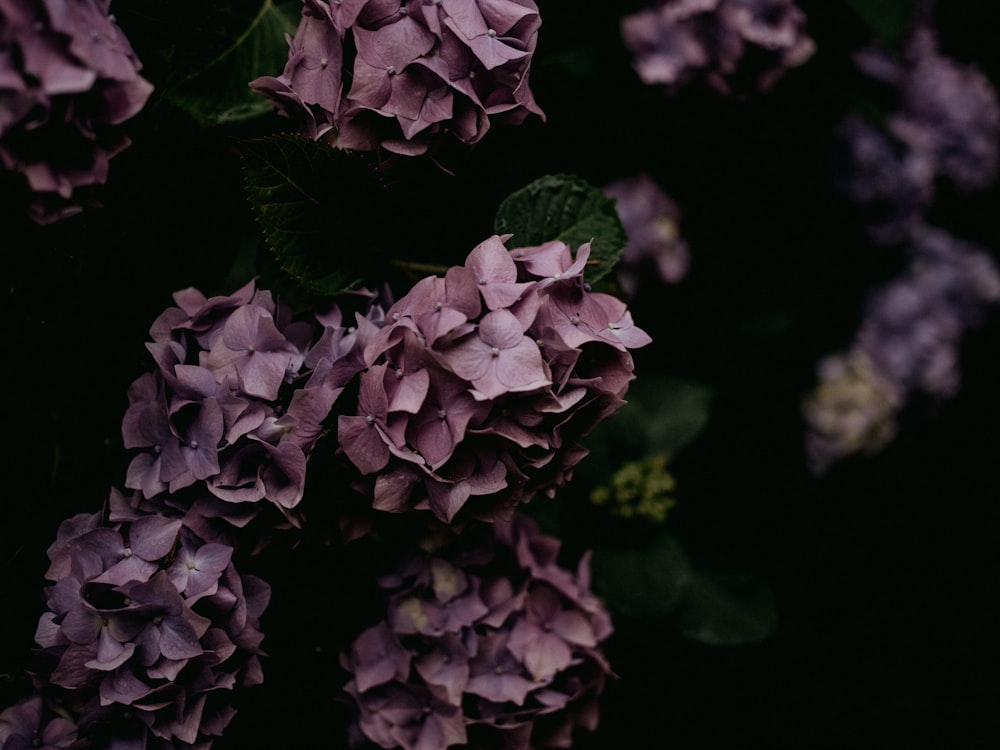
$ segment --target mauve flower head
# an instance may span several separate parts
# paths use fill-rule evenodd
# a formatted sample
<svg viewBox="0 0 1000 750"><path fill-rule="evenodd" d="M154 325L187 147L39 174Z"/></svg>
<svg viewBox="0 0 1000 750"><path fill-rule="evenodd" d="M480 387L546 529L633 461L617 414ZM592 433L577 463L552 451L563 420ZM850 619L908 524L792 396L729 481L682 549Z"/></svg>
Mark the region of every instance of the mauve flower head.
<svg viewBox="0 0 1000 750"><path fill-rule="evenodd" d="M620 406L634 371L629 351L651 341L633 322L624 303L609 295L592 292L583 280L589 242L574 252L562 241L508 251L503 237L495 235L473 248L464 265L450 270L443 279L425 278L388 310L385 323L363 349L367 369L360 375L358 412L338 416L341 451L360 473L357 489L373 498L374 509L396 513L425 508L446 523L475 517L487 520L511 514L513 508L540 492L550 495L571 477L573 468L586 452L578 441Z"/></svg>
<svg viewBox="0 0 1000 750"><path fill-rule="evenodd" d="M626 295L633 296L637 291L648 267L652 266L659 281L664 284L677 284L686 274L690 264L690 251L686 242L680 237L678 226L680 215L679 207L648 174L642 173L615 181L603 187L604 194L616 200L616 210L628 237L628 243L622 252L618 269L618 279Z"/></svg>
<svg viewBox="0 0 1000 750"><path fill-rule="evenodd" d="M106 731L126 732L142 744L158 737L162 747L206 745L209 737L217 735L234 715L231 698L221 696L237 687L261 682L259 618L270 599L267 584L252 576L239 576L232 564L232 545L203 540L178 512L148 515L134 509L119 492L113 497L108 521L100 513L79 515L64 522L49 550L50 566L45 577L54 583L46 590L47 611L40 617L36 632L41 658L50 668L35 677L66 714L74 718L80 738L97 743Z"/></svg>
<svg viewBox="0 0 1000 750"><path fill-rule="evenodd" d="M338 306L299 320L288 308L251 282L231 294L207 298L195 288L174 293L175 305L161 313L150 328L152 340L147 345L157 367L134 381L122 427L124 446L137 451L128 468L125 487L140 491L147 501L162 494L173 495L197 485L223 503L213 503L203 496L189 504L189 512L205 512L209 519L222 517L242 527L261 501L268 501L293 525L299 522L294 510L303 496L307 458L345 384L365 367L362 350L378 329L384 314L374 295L362 298L362 308L349 323Z"/></svg>
<svg viewBox="0 0 1000 750"><path fill-rule="evenodd" d="M793 0L668 0L642 9L623 18L621 22L622 39L634 59L634 66L641 80L648 85L660 85L672 93L693 80L702 79L724 94L745 94L769 89L792 67L802 64L813 54L816 45L804 32L805 16Z"/></svg>
<svg viewBox="0 0 1000 750"><path fill-rule="evenodd" d="M531 113L544 117L528 86L530 67L541 22L534 0L304 0L301 22L294 38L289 40L289 59L278 77L261 77L250 83L253 89L271 100L281 112L295 118L302 134L347 150L371 151L379 148L395 154L418 155L438 145L447 135L469 146L479 141L495 122L519 124Z"/></svg>
<svg viewBox="0 0 1000 750"><path fill-rule="evenodd" d="M45 224L76 213L94 202L94 188L107 180L110 159L130 144L121 126L142 109L153 88L139 73L140 65L122 31L108 14L108 3L101 0L0 0L0 163L6 169L24 174L31 196L28 213L34 221Z"/></svg>
<svg viewBox="0 0 1000 750"><path fill-rule="evenodd" d="M599 648L613 631L609 614L589 587L589 557L583 556L575 572L559 566L559 541L541 534L534 522L517 514L509 521L468 527L462 535L432 549L409 557L395 572L380 579L388 599L387 618L362 632L340 659L352 676L344 690L358 711L352 734L354 747L369 741L384 747L418 750L456 746L528 748L569 746L575 727L596 728L597 700L611 671Z"/></svg>

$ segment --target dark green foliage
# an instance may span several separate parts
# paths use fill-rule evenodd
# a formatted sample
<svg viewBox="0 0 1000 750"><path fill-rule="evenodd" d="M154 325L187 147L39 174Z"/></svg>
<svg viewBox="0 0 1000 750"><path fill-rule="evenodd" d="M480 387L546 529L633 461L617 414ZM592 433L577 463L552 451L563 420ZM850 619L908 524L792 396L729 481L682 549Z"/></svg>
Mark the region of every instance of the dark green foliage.
<svg viewBox="0 0 1000 750"><path fill-rule="evenodd" d="M614 202L585 180L571 174L546 175L512 194L502 202L497 212L494 229L500 234L513 234L508 246L515 247L534 246L550 240L561 240L575 249L584 242L592 241L590 262L584 277L592 284L612 270L627 242L627 237L616 212Z"/></svg>

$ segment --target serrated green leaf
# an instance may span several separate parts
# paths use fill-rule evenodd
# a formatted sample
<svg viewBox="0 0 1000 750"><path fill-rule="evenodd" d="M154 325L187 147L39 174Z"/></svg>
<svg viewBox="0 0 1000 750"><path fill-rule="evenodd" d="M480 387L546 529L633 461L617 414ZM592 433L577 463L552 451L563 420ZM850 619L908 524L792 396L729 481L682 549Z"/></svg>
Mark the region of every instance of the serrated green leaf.
<svg viewBox="0 0 1000 750"><path fill-rule="evenodd" d="M574 175L557 174L542 177L510 195L499 206L495 220L495 229L498 234L513 234L510 247L531 246L557 239L566 243L575 249L584 242L592 241L590 259L585 278L593 284L614 268L627 242L627 236L618 216L614 201L586 181Z"/></svg>
<svg viewBox="0 0 1000 750"><path fill-rule="evenodd" d="M302 137L283 134L243 142L239 145L249 198L278 268L305 293L330 297L354 287L379 263L375 233L365 218L379 202L381 186L376 172L364 156L346 153Z"/></svg>

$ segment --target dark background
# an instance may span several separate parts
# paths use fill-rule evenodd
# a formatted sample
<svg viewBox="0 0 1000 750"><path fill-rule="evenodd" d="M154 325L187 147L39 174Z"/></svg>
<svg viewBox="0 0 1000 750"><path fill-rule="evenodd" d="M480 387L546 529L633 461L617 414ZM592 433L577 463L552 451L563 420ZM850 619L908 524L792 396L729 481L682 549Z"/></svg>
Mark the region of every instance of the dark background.
<svg viewBox="0 0 1000 750"><path fill-rule="evenodd" d="M400 216L379 205L357 220L409 222L410 252L459 257L491 232L495 208L507 194L544 174L569 171L599 185L641 170L651 173L682 207L681 232L692 248L692 271L681 284L640 295L632 304L634 318L655 340L636 356L637 370L688 378L710 385L717 395L709 427L672 467L680 487L669 527L698 561L744 567L763 577L773 589L779 627L766 641L740 646L711 647L681 636L669 618L616 619L617 630L605 650L619 678L607 685L598 733L580 736L579 747L608 747L644 736L643 745L684 748L994 747L999 739L996 702L998 533L1000 529L996 479L1000 319L995 313L962 343L963 389L950 403L913 405L898 438L875 458L849 458L822 480L806 472L798 404L814 381L817 360L850 344L868 292L904 268L902 250L869 245L851 207L832 187L832 127L857 103L863 86L849 58L871 32L845 2L801 1L818 53L766 94L737 102L695 85L670 98L637 82L616 32L624 6L540 2L544 24L531 82L548 120L492 132L478 147L451 165L454 177L414 167L412 181L394 185L391 204L411 207ZM231 287L232 268L252 255L259 237L243 188L236 142L284 126L271 117L240 127L202 128L166 106L143 112L130 126L133 147L113 160L103 208L42 229L19 218L17 184L6 179L2 248L6 366L6 470L0 542L4 635L0 643L0 704L24 695L48 547L62 518L97 509L128 466L119 431L129 383L152 365L143 345L149 325L176 290L193 284L209 294ZM257 563L276 591L264 622L266 683L241 698L241 712L218 747L340 747L345 718L333 699L343 679L336 669L337 635L349 634L360 606L339 553L305 547ZM942 51L1000 80L999 49L979 3L939 2L936 19ZM928 220L1000 256L997 186L964 196L942 185Z"/></svg>

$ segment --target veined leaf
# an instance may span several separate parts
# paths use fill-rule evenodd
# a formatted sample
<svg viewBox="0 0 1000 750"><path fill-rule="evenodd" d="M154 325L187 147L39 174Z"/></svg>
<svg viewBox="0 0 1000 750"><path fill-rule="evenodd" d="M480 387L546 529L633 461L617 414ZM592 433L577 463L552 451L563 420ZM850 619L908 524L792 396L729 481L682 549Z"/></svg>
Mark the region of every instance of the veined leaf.
<svg viewBox="0 0 1000 750"><path fill-rule="evenodd" d="M495 220L495 228L498 234L513 234L510 247L527 247L558 239L575 249L585 242L592 241L590 261L585 277L591 283L596 282L614 268L627 241L627 236L618 216L614 201L583 179L573 175L557 174L542 177L507 197L498 208Z"/></svg>
<svg viewBox="0 0 1000 750"><path fill-rule="evenodd" d="M271 110L271 104L249 89L248 82L262 75L278 75L289 55L285 33L294 33L301 14L301 3L294 0L223 0L207 3L190 0L115 0L114 12L143 65L143 72L157 87L158 95L186 111L202 122L213 124L243 120Z"/></svg>
<svg viewBox="0 0 1000 750"><path fill-rule="evenodd" d="M250 24L231 44L206 67L173 88L167 95L171 101L200 120L209 124L219 124L245 120L274 110L272 104L249 88L249 82L262 75L278 75L283 68L288 56L288 46L284 34L293 34L297 27L300 14L300 4L277 3L272 0L265 0Z"/></svg>
<svg viewBox="0 0 1000 750"><path fill-rule="evenodd" d="M249 199L279 268L304 292L324 296L334 295L355 287L378 262L376 233L364 218L380 205L381 184L370 162L360 155L346 153L302 137L283 134L243 142L240 146Z"/></svg>

